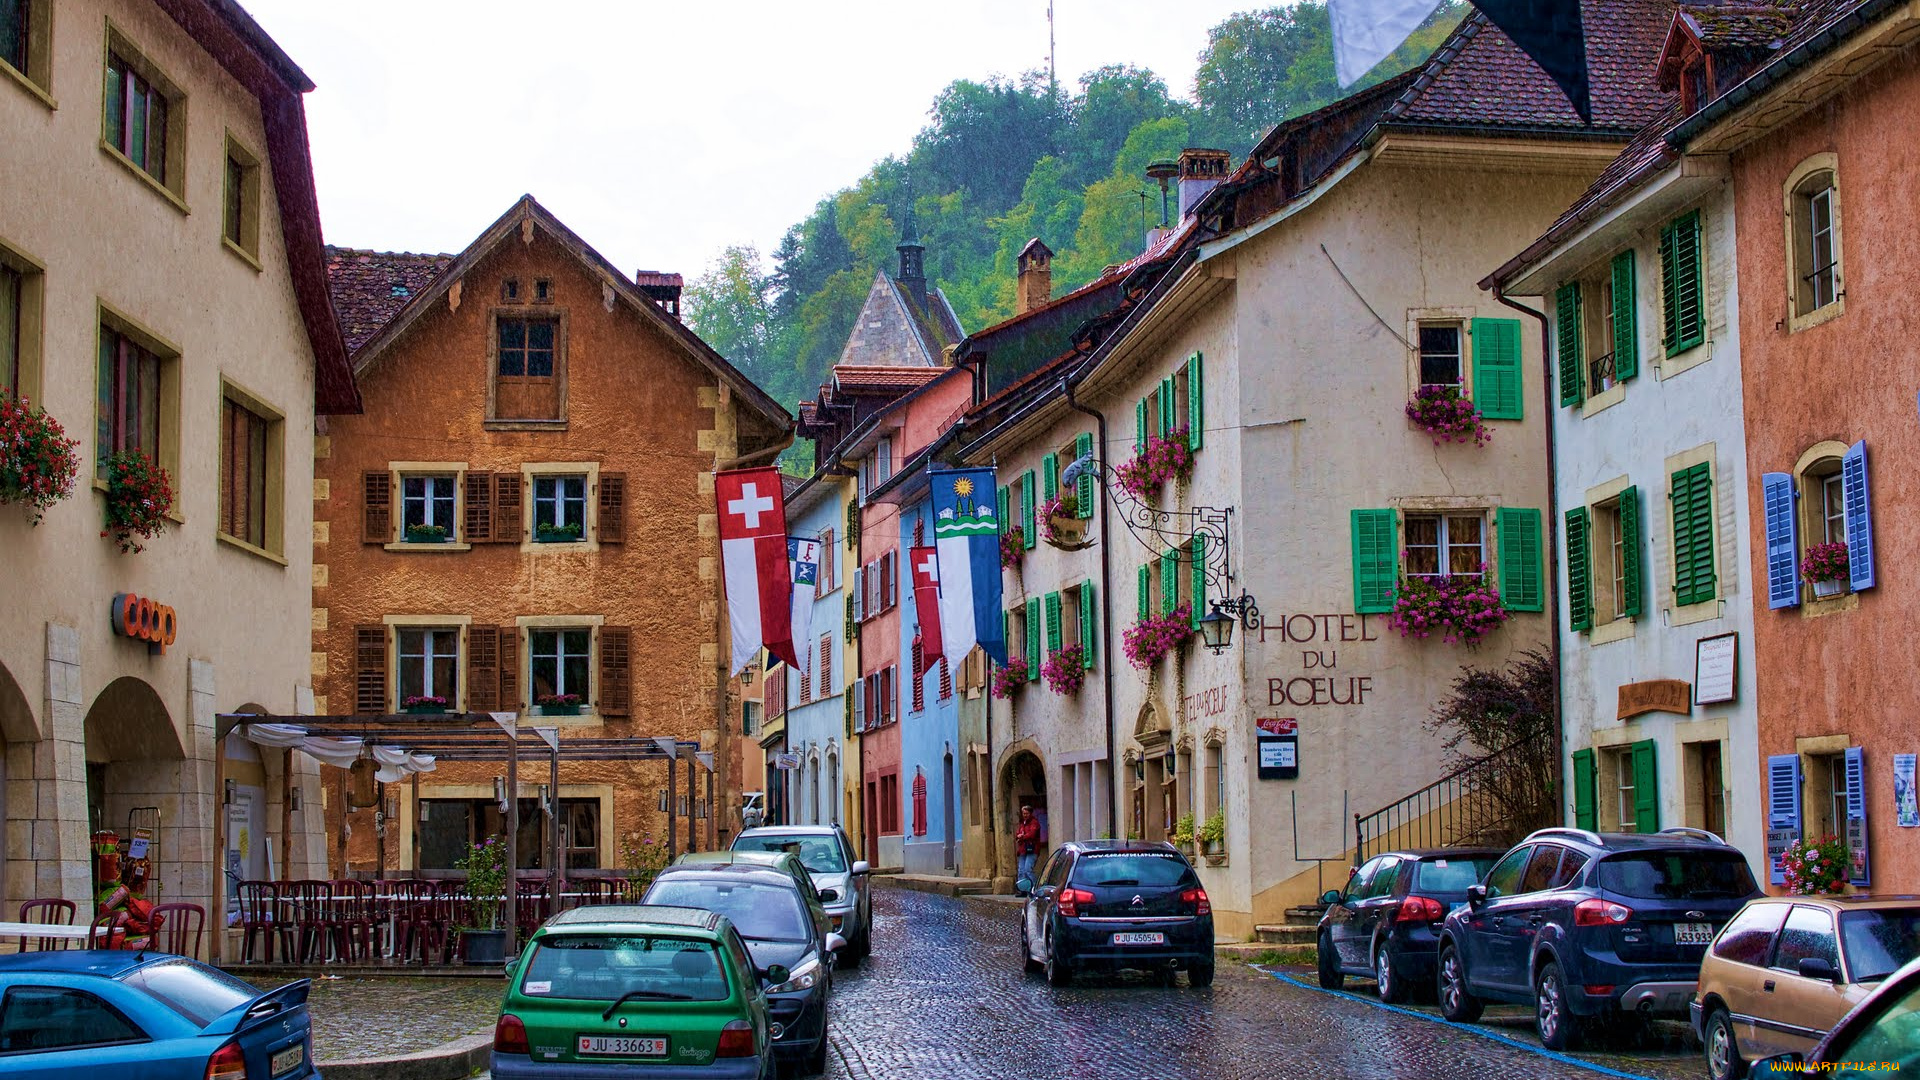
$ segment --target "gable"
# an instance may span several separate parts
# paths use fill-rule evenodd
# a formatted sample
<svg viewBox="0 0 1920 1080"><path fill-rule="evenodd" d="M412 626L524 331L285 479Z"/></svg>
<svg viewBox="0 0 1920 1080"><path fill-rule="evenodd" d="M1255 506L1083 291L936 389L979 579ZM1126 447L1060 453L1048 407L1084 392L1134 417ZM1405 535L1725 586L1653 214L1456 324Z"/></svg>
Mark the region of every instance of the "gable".
<svg viewBox="0 0 1920 1080"><path fill-rule="evenodd" d="M878 271L838 361L839 365L867 367L882 366L937 366L939 357L929 354L927 343L900 292L886 273Z"/></svg>

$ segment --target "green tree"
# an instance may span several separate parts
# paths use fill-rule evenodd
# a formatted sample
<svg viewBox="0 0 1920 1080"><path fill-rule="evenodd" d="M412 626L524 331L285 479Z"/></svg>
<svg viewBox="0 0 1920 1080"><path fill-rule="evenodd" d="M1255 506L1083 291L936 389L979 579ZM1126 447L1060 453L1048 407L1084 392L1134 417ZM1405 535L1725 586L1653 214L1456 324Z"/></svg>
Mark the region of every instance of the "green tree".
<svg viewBox="0 0 1920 1080"><path fill-rule="evenodd" d="M726 247L718 258L686 287L683 298L687 323L704 341L770 393L782 395L798 389L798 373L778 363L770 347L774 328L772 291L757 249L749 244Z"/></svg>

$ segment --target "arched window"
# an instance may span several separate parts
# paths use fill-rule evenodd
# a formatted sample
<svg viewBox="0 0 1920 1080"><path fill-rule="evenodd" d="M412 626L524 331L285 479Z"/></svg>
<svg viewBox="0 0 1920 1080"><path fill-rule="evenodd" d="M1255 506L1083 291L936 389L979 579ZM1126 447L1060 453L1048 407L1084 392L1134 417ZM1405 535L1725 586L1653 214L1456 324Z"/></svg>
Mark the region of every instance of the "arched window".
<svg viewBox="0 0 1920 1080"><path fill-rule="evenodd" d="M1840 312L1844 288L1836 155L1820 154L1808 159L1792 172L1786 186L1788 288L1793 328L1799 330L1801 321L1818 315L1821 321Z"/></svg>
<svg viewBox="0 0 1920 1080"><path fill-rule="evenodd" d="M839 760L836 753L830 752L828 758L828 775L830 787L827 797L827 806L830 823L838 824L840 820L841 782Z"/></svg>

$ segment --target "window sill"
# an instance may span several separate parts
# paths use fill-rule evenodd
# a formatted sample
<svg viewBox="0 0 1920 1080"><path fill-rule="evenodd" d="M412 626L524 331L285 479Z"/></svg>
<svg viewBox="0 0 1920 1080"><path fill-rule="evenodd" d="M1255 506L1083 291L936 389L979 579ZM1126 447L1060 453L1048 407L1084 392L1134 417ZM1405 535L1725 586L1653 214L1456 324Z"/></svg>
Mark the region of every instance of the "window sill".
<svg viewBox="0 0 1920 1080"><path fill-rule="evenodd" d="M1619 617L1609 622L1596 625L1589 633L1589 646L1598 646L1634 638L1638 622L1632 617Z"/></svg>
<svg viewBox="0 0 1920 1080"><path fill-rule="evenodd" d="M120 164L149 188L169 203L184 216L191 214L189 206L182 197L135 163L118 149L102 139L98 144L102 152Z"/></svg>
<svg viewBox="0 0 1920 1080"><path fill-rule="evenodd" d="M1626 384L1617 380L1614 385L1604 392L1586 398L1582 404L1581 415L1583 419L1593 416L1624 401Z"/></svg>
<svg viewBox="0 0 1920 1080"><path fill-rule="evenodd" d="M1801 604L1802 618L1817 618L1854 610L1858 608L1860 600L1859 594L1850 590L1840 595L1831 598L1817 599L1809 598Z"/></svg>
<svg viewBox="0 0 1920 1080"><path fill-rule="evenodd" d="M257 257L224 235L221 240L223 248L244 262L258 273L263 273L264 269Z"/></svg>
<svg viewBox="0 0 1920 1080"><path fill-rule="evenodd" d="M175 505L167 510L163 516L177 526L183 526L188 522L178 508L177 498ZM92 488L104 497L109 489L106 482L96 477L92 482Z"/></svg>
<svg viewBox="0 0 1920 1080"><path fill-rule="evenodd" d="M282 567L290 566L288 560L283 556L220 531L215 536L220 543Z"/></svg>
<svg viewBox="0 0 1920 1080"><path fill-rule="evenodd" d="M465 552L471 550L471 544L456 542L437 542L433 543L417 542L396 542L384 545L384 550L391 552L424 553Z"/></svg>
<svg viewBox="0 0 1920 1080"><path fill-rule="evenodd" d="M1721 617L1722 600L1717 599L1695 603L1669 609L1670 613L1669 626L1676 627L1691 625L1712 620Z"/></svg>
<svg viewBox="0 0 1920 1080"><path fill-rule="evenodd" d="M1810 329L1839 317L1844 314L1845 309L1844 294L1828 304L1804 315L1791 317L1788 324L1788 333L1796 333Z"/></svg>
<svg viewBox="0 0 1920 1080"><path fill-rule="evenodd" d="M8 76L30 95L35 98L50 111L57 110L58 104L48 91L25 73L20 71L4 61L0 61L0 72Z"/></svg>
<svg viewBox="0 0 1920 1080"><path fill-rule="evenodd" d="M523 553L545 553L550 554L587 552L597 550L598 541L583 539L578 541L546 541L524 540L519 547Z"/></svg>
<svg viewBox="0 0 1920 1080"><path fill-rule="evenodd" d="M552 431L565 430L568 425L567 419L522 419L518 420L489 418L483 421L483 429L491 431Z"/></svg>
<svg viewBox="0 0 1920 1080"><path fill-rule="evenodd" d="M1663 382L1684 373L1709 361L1713 353L1713 339L1709 338L1700 344L1678 353L1666 356L1658 364L1659 379Z"/></svg>

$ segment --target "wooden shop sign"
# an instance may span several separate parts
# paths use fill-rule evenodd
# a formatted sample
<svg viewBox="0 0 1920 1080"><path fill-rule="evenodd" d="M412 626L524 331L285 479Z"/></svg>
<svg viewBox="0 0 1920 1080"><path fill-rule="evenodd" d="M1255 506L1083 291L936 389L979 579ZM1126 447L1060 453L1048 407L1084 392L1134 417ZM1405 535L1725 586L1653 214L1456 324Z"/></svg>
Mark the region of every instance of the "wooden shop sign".
<svg viewBox="0 0 1920 1080"><path fill-rule="evenodd" d="M1691 711L1691 685L1683 680L1661 679L1619 685L1617 719L1624 720L1649 712L1660 711L1686 715Z"/></svg>
<svg viewBox="0 0 1920 1080"><path fill-rule="evenodd" d="M110 613L112 631L118 635L146 642L150 653L160 655L177 639L177 615L173 607L130 593L121 593L114 596Z"/></svg>

